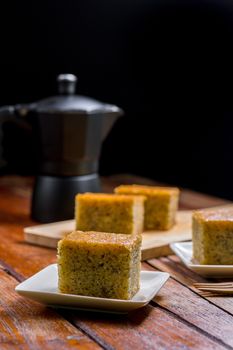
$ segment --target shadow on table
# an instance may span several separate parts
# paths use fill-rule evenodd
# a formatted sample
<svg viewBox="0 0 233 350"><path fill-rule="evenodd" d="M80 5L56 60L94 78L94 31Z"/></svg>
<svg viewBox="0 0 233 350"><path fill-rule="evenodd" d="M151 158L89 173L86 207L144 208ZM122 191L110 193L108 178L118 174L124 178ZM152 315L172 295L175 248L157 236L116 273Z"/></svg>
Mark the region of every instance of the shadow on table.
<svg viewBox="0 0 233 350"><path fill-rule="evenodd" d="M99 311L79 310L75 311L75 310L56 309L56 311L60 314L66 319L77 326L83 322L93 322L97 325L107 322L109 326L116 326L125 324L130 323L131 326L139 325L148 317L152 310L152 307L149 305L138 309L127 313L119 313Z"/></svg>

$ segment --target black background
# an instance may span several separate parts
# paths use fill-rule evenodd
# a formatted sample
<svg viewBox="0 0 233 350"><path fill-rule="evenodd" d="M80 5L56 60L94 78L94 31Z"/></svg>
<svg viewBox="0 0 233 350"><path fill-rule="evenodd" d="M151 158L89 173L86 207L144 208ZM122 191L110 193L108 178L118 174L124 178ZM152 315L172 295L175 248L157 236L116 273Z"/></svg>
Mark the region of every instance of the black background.
<svg viewBox="0 0 233 350"><path fill-rule="evenodd" d="M30 1L0 2L0 105L33 101L56 93L56 76L60 73L74 73L79 77L78 93L86 95L121 106L126 112L125 117L119 120L104 143L100 164L100 173L105 174L128 172L153 178L157 180L191 188L233 199L233 1L219 0L172 1L162 0L86 0L58 1ZM22 159L31 151L21 147ZM16 172L25 172L26 170L18 168ZM20 143L14 146L20 151ZM26 171L30 172L30 162Z"/></svg>

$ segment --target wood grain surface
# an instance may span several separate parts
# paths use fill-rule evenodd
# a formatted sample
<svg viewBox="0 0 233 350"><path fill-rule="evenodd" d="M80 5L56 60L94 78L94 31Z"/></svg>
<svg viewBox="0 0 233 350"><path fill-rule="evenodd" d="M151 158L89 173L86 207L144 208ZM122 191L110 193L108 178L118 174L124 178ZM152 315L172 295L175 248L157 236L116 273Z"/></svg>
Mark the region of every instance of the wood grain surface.
<svg viewBox="0 0 233 350"><path fill-rule="evenodd" d="M52 349L50 348L64 349L68 348L75 349L99 349L99 346L82 332L57 314L51 309L45 307L21 297L13 290L18 282L6 272L0 269L0 293L1 297L0 304L0 314L1 318L0 335L0 348L3 349L4 345L12 345L12 348L20 348L23 346L24 349Z"/></svg>
<svg viewBox="0 0 233 350"><path fill-rule="evenodd" d="M56 250L26 244L23 239L23 227L35 224L29 217L30 207L31 187L33 182L31 178L3 177L0 181L0 254L0 349L100 349L159 349L191 349L210 350L233 349L233 297L213 297L205 298L192 286L195 281L207 281L188 269L174 256L152 259L144 263L142 268L169 272L171 277L154 300L147 306L123 316L58 309L54 310L18 296L14 290L16 284L51 263L56 262ZM227 202L223 200L183 190L181 198L181 208L188 209L226 204ZM107 192L120 183L152 183L148 180L130 176L117 176L104 179L104 188Z"/></svg>

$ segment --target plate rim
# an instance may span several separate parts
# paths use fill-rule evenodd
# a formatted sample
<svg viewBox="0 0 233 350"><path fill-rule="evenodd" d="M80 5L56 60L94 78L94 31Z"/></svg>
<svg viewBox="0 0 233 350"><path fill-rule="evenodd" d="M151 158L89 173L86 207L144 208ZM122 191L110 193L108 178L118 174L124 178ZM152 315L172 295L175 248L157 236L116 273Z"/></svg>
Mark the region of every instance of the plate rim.
<svg viewBox="0 0 233 350"><path fill-rule="evenodd" d="M185 245L190 244L192 249L192 241L185 241L181 242L176 242L170 243L170 247L175 254L179 257L186 266L191 267L199 268L204 269L202 268L209 269L215 269L219 270L222 269L229 270L233 269L233 265L212 265L196 264L189 262L182 254L178 246L176 245Z"/></svg>
<svg viewBox="0 0 233 350"><path fill-rule="evenodd" d="M51 297L55 296L69 298L73 299L73 301L86 301L91 300L92 302L96 300L96 302L105 302L115 304L117 307L117 304L122 304L126 305L128 304L138 306L138 307L143 306L149 303L159 291L170 277L170 274L166 272L154 271L141 270L139 274L151 275L155 275L162 274L164 277L160 288L152 291L148 297L142 300L134 300L130 299L128 300L120 299L104 298L89 296L71 294L61 293L59 291L55 292L43 291L36 289L32 290L24 288L22 288L24 284L32 279L35 279L37 274L43 273L44 270L51 269L54 267L57 269L57 263L48 265L20 283L15 287L15 291L20 295L26 296L26 294L31 295L46 295ZM141 290L139 290L136 294ZM83 307L85 309L87 308Z"/></svg>

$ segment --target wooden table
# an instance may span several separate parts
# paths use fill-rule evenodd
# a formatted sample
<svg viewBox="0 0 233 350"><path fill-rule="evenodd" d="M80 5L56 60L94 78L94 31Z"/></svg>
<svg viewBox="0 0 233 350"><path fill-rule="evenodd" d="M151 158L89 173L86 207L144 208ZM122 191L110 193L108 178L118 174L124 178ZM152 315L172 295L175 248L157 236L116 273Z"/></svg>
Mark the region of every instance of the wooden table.
<svg viewBox="0 0 233 350"><path fill-rule="evenodd" d="M30 200L32 180L27 178L9 177L2 177L0 181L0 349L57 349L107 349L145 350L157 349L209 349L233 349L233 297L215 297L203 298L192 286L195 281L204 281L204 279L184 267L176 256L172 256L149 260L142 265L143 269L165 271L170 273L171 277L161 291L148 306L126 315L120 315L74 311L54 310L16 295L14 289L17 284L49 264L56 262L56 250L27 245L23 240L23 227L34 224L29 218ZM181 198L181 208L193 208L204 207L222 204L227 202L219 199L183 190ZM146 182L144 180L130 176L116 176L104 180L104 190L110 190L119 183Z"/></svg>

